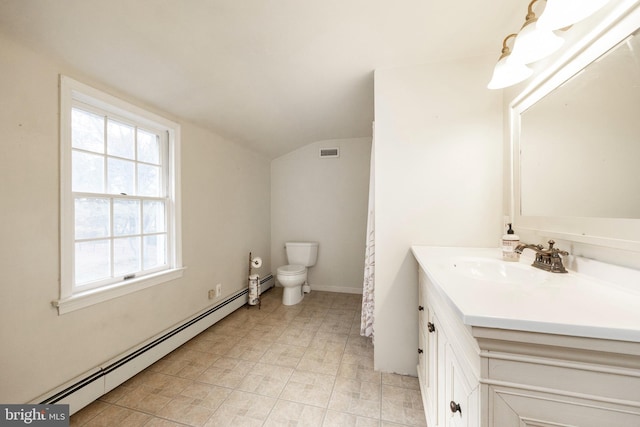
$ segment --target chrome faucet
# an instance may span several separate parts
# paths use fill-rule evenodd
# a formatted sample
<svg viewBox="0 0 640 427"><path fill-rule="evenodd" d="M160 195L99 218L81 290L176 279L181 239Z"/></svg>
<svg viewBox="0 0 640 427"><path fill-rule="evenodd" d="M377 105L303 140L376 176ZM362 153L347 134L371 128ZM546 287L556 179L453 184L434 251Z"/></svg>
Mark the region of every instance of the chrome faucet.
<svg viewBox="0 0 640 427"><path fill-rule="evenodd" d="M532 266L543 270L555 273L566 273L567 271L563 265L561 255L569 255L569 252L554 248L555 241L550 240L548 241L549 247L548 249L544 249L542 245L520 244L514 249L516 253L521 254L524 249L530 249L536 252L535 259Z"/></svg>

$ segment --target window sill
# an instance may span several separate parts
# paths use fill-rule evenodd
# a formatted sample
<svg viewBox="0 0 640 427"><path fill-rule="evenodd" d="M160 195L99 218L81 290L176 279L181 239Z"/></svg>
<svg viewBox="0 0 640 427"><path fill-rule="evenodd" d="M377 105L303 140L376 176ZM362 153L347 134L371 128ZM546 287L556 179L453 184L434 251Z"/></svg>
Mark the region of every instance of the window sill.
<svg viewBox="0 0 640 427"><path fill-rule="evenodd" d="M60 315L75 311L83 308L119 297L166 282L182 277L185 267L164 271L137 279L133 279L104 288L91 290L79 293L66 298L62 298L58 300L52 301L52 305L58 309L58 314Z"/></svg>

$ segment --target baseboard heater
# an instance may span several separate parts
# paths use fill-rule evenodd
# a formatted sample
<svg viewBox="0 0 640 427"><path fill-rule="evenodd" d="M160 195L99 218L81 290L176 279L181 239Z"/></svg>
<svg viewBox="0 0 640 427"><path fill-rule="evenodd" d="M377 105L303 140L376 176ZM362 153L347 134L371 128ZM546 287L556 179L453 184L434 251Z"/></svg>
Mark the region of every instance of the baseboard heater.
<svg viewBox="0 0 640 427"><path fill-rule="evenodd" d="M188 341L234 311L247 303L248 290L246 288L228 297L214 306L203 311L192 318L155 337L135 348L76 378L48 393L30 402L40 404L70 404L70 415L76 412L118 386ZM260 279L262 293L276 284L272 273Z"/></svg>

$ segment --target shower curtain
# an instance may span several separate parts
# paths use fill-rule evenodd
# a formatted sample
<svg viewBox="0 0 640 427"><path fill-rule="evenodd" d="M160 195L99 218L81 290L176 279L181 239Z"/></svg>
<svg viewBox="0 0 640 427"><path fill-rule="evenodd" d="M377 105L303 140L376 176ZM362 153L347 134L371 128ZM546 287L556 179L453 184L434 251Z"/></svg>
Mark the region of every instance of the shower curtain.
<svg viewBox="0 0 640 427"><path fill-rule="evenodd" d="M375 133L375 126L374 128L371 152L370 175L367 230L366 239L365 259L364 276L360 334L363 336L374 338L374 289L375 267L375 232L374 228L375 224L374 219L375 210L374 206L374 155Z"/></svg>

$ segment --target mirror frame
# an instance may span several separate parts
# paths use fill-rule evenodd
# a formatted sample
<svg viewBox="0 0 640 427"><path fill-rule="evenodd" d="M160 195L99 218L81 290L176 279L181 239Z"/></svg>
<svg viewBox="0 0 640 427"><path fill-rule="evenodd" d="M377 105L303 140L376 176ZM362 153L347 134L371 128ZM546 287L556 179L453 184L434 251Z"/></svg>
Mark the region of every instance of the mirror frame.
<svg viewBox="0 0 640 427"><path fill-rule="evenodd" d="M607 10L605 15L587 32L573 43L509 104L509 128L511 147L511 207L511 217L515 227L519 232L529 233L546 238L553 238L640 253L640 219L569 217L521 216L520 171L520 143L519 139L521 114L538 101L578 73L601 56L640 28L640 0L620 2ZM630 195L630 197L640 197L640 195Z"/></svg>

